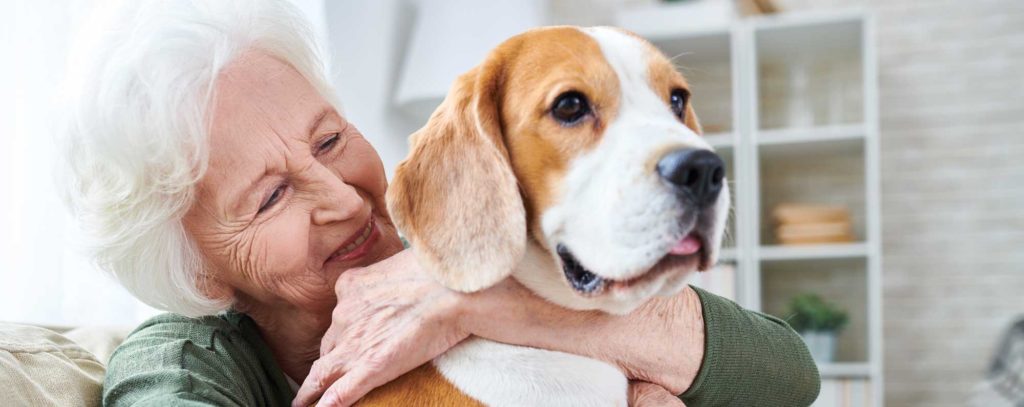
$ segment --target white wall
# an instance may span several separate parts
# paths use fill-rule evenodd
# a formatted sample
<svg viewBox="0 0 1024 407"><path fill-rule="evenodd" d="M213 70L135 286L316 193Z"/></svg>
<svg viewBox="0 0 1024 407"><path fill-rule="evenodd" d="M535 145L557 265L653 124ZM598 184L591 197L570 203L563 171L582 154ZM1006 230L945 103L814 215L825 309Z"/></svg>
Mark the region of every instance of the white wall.
<svg viewBox="0 0 1024 407"><path fill-rule="evenodd" d="M86 257L75 228L58 194L56 185L58 161L54 137L60 113L53 104L58 97L69 44L93 0L80 0L35 2L19 0L0 5L0 29L4 30L0 50L5 59L0 66L0 163L0 306L0 320L55 324L133 324L151 312L93 266Z"/></svg>
<svg viewBox="0 0 1024 407"><path fill-rule="evenodd" d="M327 1L325 11L330 47L333 59L331 72L346 117L358 127L380 154L389 177L396 166L405 156L408 150L407 136L423 125L421 118L411 118L394 108L393 99L406 43L413 17L413 10L406 0L377 0L373 1Z"/></svg>

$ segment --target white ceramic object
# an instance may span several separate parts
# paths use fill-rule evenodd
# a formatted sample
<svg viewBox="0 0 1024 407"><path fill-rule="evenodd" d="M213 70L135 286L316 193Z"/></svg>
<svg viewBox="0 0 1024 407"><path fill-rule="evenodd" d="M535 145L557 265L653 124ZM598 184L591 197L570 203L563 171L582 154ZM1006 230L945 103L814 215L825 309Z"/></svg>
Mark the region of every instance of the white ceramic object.
<svg viewBox="0 0 1024 407"><path fill-rule="evenodd" d="M812 356L819 364L824 363L832 363L835 359L837 333L834 331L806 331L801 334Z"/></svg>
<svg viewBox="0 0 1024 407"><path fill-rule="evenodd" d="M627 29L647 38L655 38L679 35L687 33L698 33L710 30L725 29L737 18L737 12L734 3L728 0L694 0L675 4L667 4L663 3L623 10L617 13L614 20L614 25Z"/></svg>
<svg viewBox="0 0 1024 407"><path fill-rule="evenodd" d="M405 112L425 121L433 110L440 104L457 76L467 71L482 61L489 51L509 37L543 24L545 20L546 0L500 0L494 1L462 0L419 0L415 2L416 17L395 95L395 104Z"/></svg>

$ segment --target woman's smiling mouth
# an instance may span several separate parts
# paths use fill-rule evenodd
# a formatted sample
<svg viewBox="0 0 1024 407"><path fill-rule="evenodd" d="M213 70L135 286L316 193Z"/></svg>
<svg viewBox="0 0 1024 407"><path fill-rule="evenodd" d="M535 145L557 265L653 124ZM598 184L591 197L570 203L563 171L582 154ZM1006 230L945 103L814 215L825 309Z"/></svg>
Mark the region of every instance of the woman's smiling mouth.
<svg viewBox="0 0 1024 407"><path fill-rule="evenodd" d="M362 228L360 232L343 243L340 248L328 257L325 263L336 261L349 261L357 259L367 254L379 238L380 233L376 226L372 213L366 225Z"/></svg>

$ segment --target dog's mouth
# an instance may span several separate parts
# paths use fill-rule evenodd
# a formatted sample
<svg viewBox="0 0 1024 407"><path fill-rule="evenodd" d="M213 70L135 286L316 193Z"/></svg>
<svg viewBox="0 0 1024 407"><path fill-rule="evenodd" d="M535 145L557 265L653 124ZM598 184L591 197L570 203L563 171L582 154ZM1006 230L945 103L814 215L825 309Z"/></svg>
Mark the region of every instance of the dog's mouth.
<svg viewBox="0 0 1024 407"><path fill-rule="evenodd" d="M568 247L563 244L558 244L556 250L561 260L564 274L571 287L578 293L585 296L596 296L610 289L626 289L632 286L646 282L667 271L687 266L696 266L697 270L706 270L710 265L710 256L708 250L708 243L701 233L691 232L680 240L658 261L645 272L633 278L626 280L614 280L600 276L582 266Z"/></svg>

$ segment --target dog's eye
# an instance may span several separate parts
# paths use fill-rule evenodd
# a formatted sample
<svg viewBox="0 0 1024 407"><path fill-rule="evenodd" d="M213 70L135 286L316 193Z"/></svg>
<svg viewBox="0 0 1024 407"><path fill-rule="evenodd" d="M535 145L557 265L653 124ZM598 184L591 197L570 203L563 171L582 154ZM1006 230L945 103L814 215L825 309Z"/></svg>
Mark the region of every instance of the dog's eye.
<svg viewBox="0 0 1024 407"><path fill-rule="evenodd" d="M569 91L558 96L551 107L551 115L558 121L565 125L573 125L577 123L590 112L590 107L584 95L575 91Z"/></svg>
<svg viewBox="0 0 1024 407"><path fill-rule="evenodd" d="M689 97L689 92L684 89L674 89L670 95L670 105L673 112L680 120L685 120L686 104Z"/></svg>

